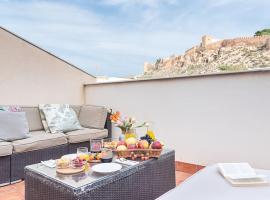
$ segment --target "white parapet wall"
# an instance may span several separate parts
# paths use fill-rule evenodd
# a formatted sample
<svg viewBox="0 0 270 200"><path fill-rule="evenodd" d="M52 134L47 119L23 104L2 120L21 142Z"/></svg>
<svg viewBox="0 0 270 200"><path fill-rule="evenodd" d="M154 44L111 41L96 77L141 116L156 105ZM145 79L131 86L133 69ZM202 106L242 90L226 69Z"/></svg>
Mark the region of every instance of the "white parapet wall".
<svg viewBox="0 0 270 200"><path fill-rule="evenodd" d="M142 121L151 121L155 122L155 131L158 138L164 142L166 146L176 150L176 160L204 165L220 162L249 162L253 167L270 169L270 161L269 157L270 147L270 71L254 71L248 72L218 75L211 75L188 77L182 77L167 79L159 79L143 81L129 81L116 83L90 84L85 86L85 100L86 104L104 105L115 110L120 110L123 114L133 116Z"/></svg>

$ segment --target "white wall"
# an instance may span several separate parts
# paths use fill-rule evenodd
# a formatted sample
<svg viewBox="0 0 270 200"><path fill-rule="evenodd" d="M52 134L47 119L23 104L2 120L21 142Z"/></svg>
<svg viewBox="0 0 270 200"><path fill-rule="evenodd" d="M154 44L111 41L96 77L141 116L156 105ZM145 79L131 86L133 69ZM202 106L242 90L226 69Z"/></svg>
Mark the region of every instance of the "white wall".
<svg viewBox="0 0 270 200"><path fill-rule="evenodd" d="M103 105L120 111L125 114L134 116L142 121L150 120L155 122L156 133L160 139L165 142L166 146L176 149L177 160L204 165L219 162L236 162L245 161L249 162L256 167L270 169L270 160L269 156L270 148L270 71L264 72L252 72L222 75L202 76L195 77L145 81L100 84L90 85L86 86L86 103Z"/></svg>
<svg viewBox="0 0 270 200"><path fill-rule="evenodd" d="M59 103L80 104L84 104L84 84L95 82L95 78L77 69L73 66L61 60L38 48L19 38L0 27L0 105L6 104L7 105L13 104L24 105L36 105L42 103Z"/></svg>

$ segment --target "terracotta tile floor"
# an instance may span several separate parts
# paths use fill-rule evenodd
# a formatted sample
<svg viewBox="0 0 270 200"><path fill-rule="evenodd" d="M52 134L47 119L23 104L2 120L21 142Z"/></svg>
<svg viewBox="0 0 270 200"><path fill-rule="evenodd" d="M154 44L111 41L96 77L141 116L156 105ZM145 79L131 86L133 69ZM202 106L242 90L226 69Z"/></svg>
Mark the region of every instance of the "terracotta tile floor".
<svg viewBox="0 0 270 200"><path fill-rule="evenodd" d="M0 187L0 200L24 200L24 182L20 182L18 183L3 187Z"/></svg>
<svg viewBox="0 0 270 200"><path fill-rule="evenodd" d="M23 181L18 183L3 187L0 187L0 200L24 200L24 183ZM182 163L178 162L180 163L176 163L176 170L179 170L179 165L181 165L180 168L183 171L176 171L176 183L177 185L181 184L184 180L192 175L202 168L201 166L195 166L196 170L194 170L194 165L191 165L186 163Z"/></svg>

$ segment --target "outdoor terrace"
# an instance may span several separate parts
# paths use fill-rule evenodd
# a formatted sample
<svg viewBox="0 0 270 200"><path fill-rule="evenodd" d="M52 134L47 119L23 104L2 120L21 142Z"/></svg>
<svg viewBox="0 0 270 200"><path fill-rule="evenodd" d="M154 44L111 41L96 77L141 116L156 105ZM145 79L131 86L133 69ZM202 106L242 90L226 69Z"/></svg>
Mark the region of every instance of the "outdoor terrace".
<svg viewBox="0 0 270 200"><path fill-rule="evenodd" d="M269 122L270 114L269 101L270 103L270 93L268 92L270 84L270 71L266 70L259 70L246 72L180 77L159 79L127 81L108 83L96 83L84 85L84 104L103 105L114 110L120 110L124 115L134 116L139 121L150 121L154 122L156 135L166 146L176 150L176 183L179 184L188 177L198 171L204 166L220 162L249 162L253 167L265 169L270 169L270 161L267 159L270 148L268 142L270 138L269 132L270 126ZM0 199L11 200L24 199L24 183L20 182L12 185L0 188ZM113 128L113 136L117 137L119 133L118 129Z"/></svg>

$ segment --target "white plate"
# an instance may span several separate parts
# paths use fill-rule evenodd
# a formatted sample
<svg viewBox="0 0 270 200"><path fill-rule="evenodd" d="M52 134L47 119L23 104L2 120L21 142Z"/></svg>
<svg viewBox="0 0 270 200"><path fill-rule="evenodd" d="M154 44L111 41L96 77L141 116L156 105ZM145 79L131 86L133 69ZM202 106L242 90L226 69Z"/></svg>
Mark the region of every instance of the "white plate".
<svg viewBox="0 0 270 200"><path fill-rule="evenodd" d="M93 166L92 169L95 172L104 174L111 173L118 171L122 168L122 165L115 163L101 163L103 164L98 164Z"/></svg>
<svg viewBox="0 0 270 200"><path fill-rule="evenodd" d="M77 158L77 154L68 154L63 156L60 158L65 159L72 160Z"/></svg>

